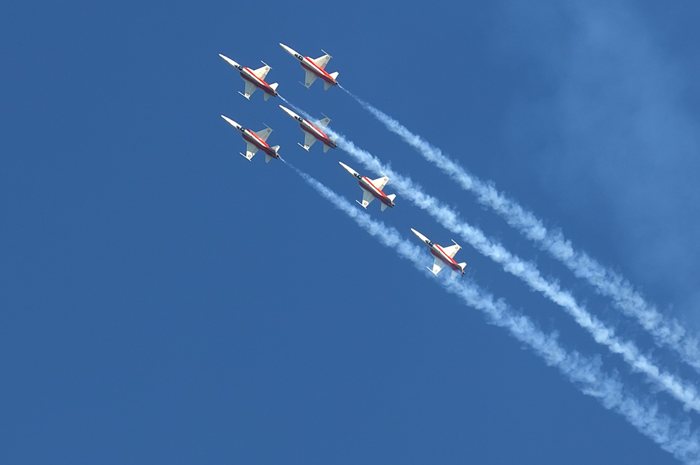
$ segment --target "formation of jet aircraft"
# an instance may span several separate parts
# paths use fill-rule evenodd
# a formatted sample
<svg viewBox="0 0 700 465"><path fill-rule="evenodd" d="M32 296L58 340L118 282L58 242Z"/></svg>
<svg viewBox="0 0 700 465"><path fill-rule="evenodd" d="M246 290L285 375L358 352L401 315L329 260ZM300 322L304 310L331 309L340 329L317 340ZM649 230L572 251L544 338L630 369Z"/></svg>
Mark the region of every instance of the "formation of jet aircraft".
<svg viewBox="0 0 700 465"><path fill-rule="evenodd" d="M258 89L263 90L265 102L272 96L278 97L277 83L268 84L265 79L272 67L263 62L264 66L254 70L240 65L225 55L218 55L239 72L245 84L244 92L240 94L247 99ZM363 176L347 165L339 161L339 164L358 181L363 194L362 201L356 201L360 206L366 209L375 198L381 202L381 212L389 207L394 208L396 194L387 195L382 191L390 179L385 176L375 179ZM324 80L324 90L337 85L338 72L329 73L324 70L331 57L324 50L324 55L315 59L301 55L286 45L279 43L283 49L298 60L305 71L305 87L309 88L317 78ZM226 116L220 115L223 119L241 133L246 145L246 154L240 154L250 161L258 151L265 152L265 163L274 158L279 158L279 145L271 146L266 142L273 130L268 128L255 132L245 128ZM304 144L297 144L307 151L317 140L322 142L324 153L338 146L333 138L323 131L331 121L328 117L318 121L312 122L280 104L282 110L299 123L304 135ZM464 275L465 263L457 263L453 257L462 248L455 241L452 246L443 247L434 243L411 227L412 232L428 247L434 258L433 266L427 268L436 276L446 266L455 272Z"/></svg>

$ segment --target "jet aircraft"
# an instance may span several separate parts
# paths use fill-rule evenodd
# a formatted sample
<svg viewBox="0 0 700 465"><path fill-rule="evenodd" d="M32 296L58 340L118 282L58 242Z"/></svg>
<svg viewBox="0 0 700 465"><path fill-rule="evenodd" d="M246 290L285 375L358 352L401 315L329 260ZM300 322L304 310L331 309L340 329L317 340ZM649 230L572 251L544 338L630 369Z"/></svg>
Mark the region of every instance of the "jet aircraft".
<svg viewBox="0 0 700 465"><path fill-rule="evenodd" d="M243 127L234 121L223 115L221 115L223 119L236 129L241 132L243 138L247 144L246 154L240 154L250 161L255 154L261 149L266 154L265 161L268 162L273 158L279 158L278 151L281 146L276 146L270 147L266 142L267 139L272 131L269 127L258 132L254 132Z"/></svg>
<svg viewBox="0 0 700 465"><path fill-rule="evenodd" d="M325 128L331 120L327 117L319 121L315 125L309 121L301 117L294 112L283 106L279 105L281 109L294 119L300 123L300 126L305 135L304 145L298 144L304 149L308 151L311 146L318 140L324 143L323 151L326 152L331 148L336 148L337 144L326 134L318 127Z"/></svg>
<svg viewBox="0 0 700 465"><path fill-rule="evenodd" d="M330 74L325 71L325 67L331 58L331 56L324 51L324 55L318 58L314 59L307 56L303 56L284 44L280 43L281 47L291 55L300 61L302 67L305 71L305 87L309 88L317 78L321 78L324 82L324 89L327 90L331 86L337 86L338 84L336 79L339 73L335 72Z"/></svg>
<svg viewBox="0 0 700 465"><path fill-rule="evenodd" d="M423 242L430 248L430 252L434 257L434 263L432 268L427 267L433 274L437 275L445 265L449 266L452 270L459 272L463 275L467 263L457 263L453 258L457 252L462 248L455 241L453 246L443 247L432 242L426 237L411 227L412 232Z"/></svg>
<svg viewBox="0 0 700 465"><path fill-rule="evenodd" d="M382 190L389 180L389 178L385 176L374 180L362 176L351 168L343 163L339 162L341 166L360 182L359 184L363 192L362 202L358 201L356 202L366 209L369 204L376 198L382 203L381 207L381 211L383 211L388 207L395 207L394 201L396 194L386 195Z"/></svg>
<svg viewBox="0 0 700 465"><path fill-rule="evenodd" d="M269 84L264 81L265 78L271 68L271 67L263 62L264 66L255 70L245 67L243 67L229 58L221 54L218 55L241 73L240 74L245 83L245 88L244 93L238 92L247 99L259 88L264 91L264 100L267 101L270 96L278 96L276 89L278 85L277 83Z"/></svg>

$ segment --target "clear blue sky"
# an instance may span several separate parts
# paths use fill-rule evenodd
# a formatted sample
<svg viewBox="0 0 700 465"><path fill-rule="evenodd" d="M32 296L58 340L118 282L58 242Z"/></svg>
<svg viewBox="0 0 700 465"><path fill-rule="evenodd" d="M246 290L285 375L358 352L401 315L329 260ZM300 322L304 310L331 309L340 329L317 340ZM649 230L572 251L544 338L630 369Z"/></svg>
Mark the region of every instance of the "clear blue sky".
<svg viewBox="0 0 700 465"><path fill-rule="evenodd" d="M262 153L249 162L237 154L246 149L240 134L219 118L221 113L254 130L272 126L271 145L281 145L280 155L351 201L362 198L358 184L337 164L339 160L372 177L339 148L324 154L319 143L306 154L301 129L259 90L246 102L239 74L217 56L220 52L246 66L272 65L267 82L279 82L279 93L314 116L329 115L332 128L412 178L521 257L536 262L543 274L557 279L594 313L658 359L667 369L696 384L700 378L588 286L482 206L366 112L338 87L325 91L320 81L305 90L301 66L277 45L280 41L309 56L334 55L326 70L338 71L341 84L439 147L481 179L488 180L569 237L575 245L628 278L653 303L697 333L700 298L700 161L700 62L698 58L700 5L621 1L541 2L535 6L507 0L492 2L403 3L379 2L152 3L12 2L0 8L0 460L9 464L236 464L426 464L673 464L679 462L617 415L583 393L503 330L495 327L357 227L278 160L265 164ZM633 394L657 402L664 413L697 429L700 420L596 343L563 312L465 243L457 261L467 261L469 278L533 319L545 331L558 331L563 346L600 359L605 372L617 373ZM408 235L412 226L442 245L457 238L399 195L396 208L380 213L377 201L367 211Z"/></svg>

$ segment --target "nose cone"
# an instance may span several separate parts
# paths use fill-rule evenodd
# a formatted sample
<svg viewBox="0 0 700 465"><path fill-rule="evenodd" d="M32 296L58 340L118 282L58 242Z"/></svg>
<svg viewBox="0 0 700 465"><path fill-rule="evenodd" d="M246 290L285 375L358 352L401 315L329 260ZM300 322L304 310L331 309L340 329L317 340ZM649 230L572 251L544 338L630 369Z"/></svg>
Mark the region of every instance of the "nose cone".
<svg viewBox="0 0 700 465"><path fill-rule="evenodd" d="M284 111L291 117L295 119L299 118L299 116L295 113L287 108L281 105L278 106Z"/></svg>
<svg viewBox="0 0 700 465"><path fill-rule="evenodd" d="M297 58L298 53L289 47L281 43L280 42L280 46L291 55Z"/></svg>
<svg viewBox="0 0 700 465"><path fill-rule="evenodd" d="M229 118L223 115L221 115L222 118L237 130L242 131L242 127L237 123Z"/></svg>
<svg viewBox="0 0 700 465"><path fill-rule="evenodd" d="M357 177L359 174L351 168L343 163L341 162L338 163L347 171L352 175Z"/></svg>
<svg viewBox="0 0 700 465"><path fill-rule="evenodd" d="M423 235L417 231L415 229L411 228L411 231L422 241L426 243L430 241Z"/></svg>
<svg viewBox="0 0 700 465"><path fill-rule="evenodd" d="M219 56L232 66L237 69L240 69L241 67L239 64L227 57L221 54L219 54Z"/></svg>

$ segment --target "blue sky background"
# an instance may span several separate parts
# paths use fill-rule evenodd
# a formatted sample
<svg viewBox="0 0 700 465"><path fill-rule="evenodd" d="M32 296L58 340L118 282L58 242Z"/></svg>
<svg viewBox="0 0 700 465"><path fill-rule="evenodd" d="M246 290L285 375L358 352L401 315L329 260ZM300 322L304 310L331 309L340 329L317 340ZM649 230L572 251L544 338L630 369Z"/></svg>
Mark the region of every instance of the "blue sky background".
<svg viewBox="0 0 700 465"><path fill-rule="evenodd" d="M502 330L494 327L354 225L279 161L243 160L244 140L218 116L223 113L253 131L272 126L271 145L281 145L282 156L350 200L362 198L356 182L336 163L340 160L371 176L339 149L323 154L319 143L306 154L300 127L258 91L248 102L239 95L244 83L218 52L252 68L262 60L274 67L267 77L287 99L316 116L329 115L332 128L415 180L523 258L535 260L544 274L556 278L593 312L650 351L652 339L587 286L480 205L374 119L340 89L303 88L301 66L277 45L280 41L309 56L334 55L326 70L340 72L340 83L436 145L482 179L488 179L600 261L625 275L665 312L697 332L700 267L699 119L700 114L699 5L689 2L661 6L654 2L457 2L440 4L371 2L297 4L273 1L264 4L120 2L116 4L20 2L0 6L0 321L0 453L5 463L348 463L670 464L678 462L614 413L583 394ZM559 336L565 346L599 358L608 372L618 372L634 393L657 401L665 413L698 426L700 421L600 347L557 308L464 243L457 261L468 261L468 276ZM381 213L374 202L368 213L409 234L412 226L442 245L453 236L399 196L396 208ZM673 372L697 383L698 377L672 354L656 348L653 354Z"/></svg>

